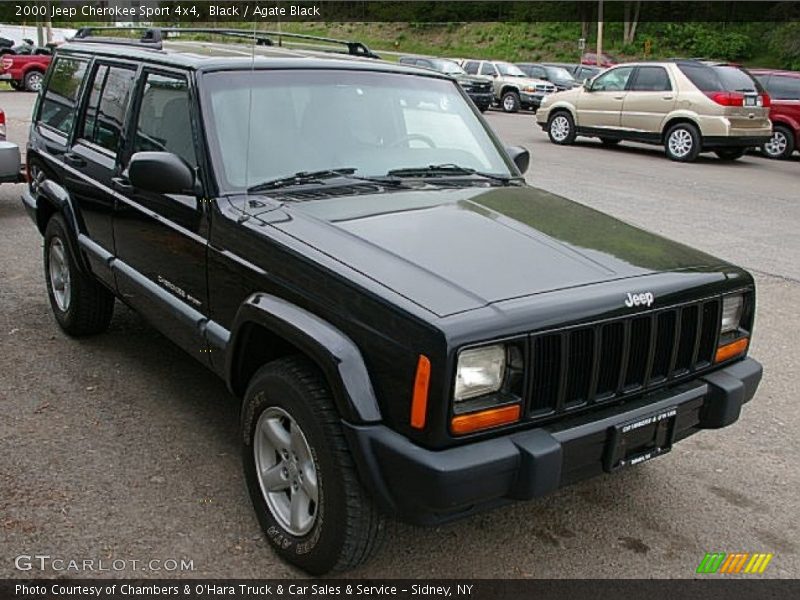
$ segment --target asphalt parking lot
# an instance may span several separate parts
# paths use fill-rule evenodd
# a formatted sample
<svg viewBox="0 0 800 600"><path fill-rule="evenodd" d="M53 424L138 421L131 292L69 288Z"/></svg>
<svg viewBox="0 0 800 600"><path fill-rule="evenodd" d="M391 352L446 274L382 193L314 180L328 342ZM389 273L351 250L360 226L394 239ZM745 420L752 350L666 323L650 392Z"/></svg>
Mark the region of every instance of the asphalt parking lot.
<svg viewBox="0 0 800 600"><path fill-rule="evenodd" d="M800 161L772 162L752 154L730 165L705 155L694 164L670 163L658 148L625 144L609 150L590 140L569 148L551 145L530 114L507 115L491 111L486 117L506 144L527 146L533 155L527 181L747 267L756 275L759 295L755 338L750 354L764 363L766 378L738 424L718 432L704 432L677 445L673 452L639 468L575 485L545 499L517 505L430 530L394 525L384 548L372 562L349 575L361 577L691 577L706 551L775 553L765 577L800 577L800 418L795 344L800 338L800 234ZM173 576L178 572L140 570L129 561L190 559L195 569L182 574L197 577L292 577L300 574L273 556L261 534L245 490L239 462L237 404L220 381L119 303L109 333L92 339L69 340L60 332L49 310L41 265L41 239L19 203L20 186L0 185L0 549L0 578L39 575L77 576L73 573L17 571L13 560L19 555L45 554L66 559L122 559L130 562L119 575L146 577ZM6 111L10 140L24 144L33 95L0 90L0 106Z"/></svg>

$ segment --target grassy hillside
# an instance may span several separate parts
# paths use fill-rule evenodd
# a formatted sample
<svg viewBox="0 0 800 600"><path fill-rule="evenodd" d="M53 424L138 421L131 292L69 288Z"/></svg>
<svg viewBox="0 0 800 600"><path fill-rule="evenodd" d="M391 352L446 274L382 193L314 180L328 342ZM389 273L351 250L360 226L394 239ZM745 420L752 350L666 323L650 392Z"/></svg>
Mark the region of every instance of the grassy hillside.
<svg viewBox="0 0 800 600"><path fill-rule="evenodd" d="M581 23L459 23L437 24L388 23L285 23L282 28L287 31L361 40L376 51L425 54L454 57L481 57L514 61L576 61L579 56L577 41L581 34ZM667 23L640 23L634 44L622 44L622 23L606 23L603 49L624 59L645 59L645 42L649 40L649 58L663 58L677 56L700 56L739 61L748 65L800 68L800 48L795 47L800 36L797 23L782 25L770 23L729 24ZM592 30L588 40L589 47L594 47L596 33Z"/></svg>

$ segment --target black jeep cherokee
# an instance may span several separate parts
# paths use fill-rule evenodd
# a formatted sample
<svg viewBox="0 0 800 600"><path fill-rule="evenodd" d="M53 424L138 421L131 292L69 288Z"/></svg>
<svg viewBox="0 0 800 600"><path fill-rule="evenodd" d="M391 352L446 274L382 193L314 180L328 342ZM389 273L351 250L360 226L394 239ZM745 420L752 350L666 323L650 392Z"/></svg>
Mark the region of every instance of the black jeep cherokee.
<svg viewBox="0 0 800 600"><path fill-rule="evenodd" d="M502 146L458 84L447 76L363 58L321 56L259 44L250 49L196 41L163 41L152 31L137 44L107 41L86 34L58 49L33 117L27 156L30 182L22 200L44 237L44 268L49 299L58 324L70 336L96 334L108 328L116 298L140 312L164 334L222 377L240 400L244 473L259 521L277 553L315 575L360 564L376 549L387 515L416 523L436 523L509 501L536 498L578 480L633 465L663 454L685 436L734 423L760 381L761 366L746 356L755 312L754 279L744 270L523 183L527 152Z"/></svg>

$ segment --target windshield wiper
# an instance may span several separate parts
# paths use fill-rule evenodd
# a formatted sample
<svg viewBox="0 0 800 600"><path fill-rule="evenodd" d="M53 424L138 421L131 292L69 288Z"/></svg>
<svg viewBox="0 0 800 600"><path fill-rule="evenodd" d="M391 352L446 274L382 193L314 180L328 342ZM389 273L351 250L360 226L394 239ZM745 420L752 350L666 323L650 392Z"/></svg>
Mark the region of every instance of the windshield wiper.
<svg viewBox="0 0 800 600"><path fill-rule="evenodd" d="M508 176L481 172L469 167L465 167L454 164L441 164L437 165L430 165L426 167L417 167L389 170L386 175L390 177L449 177L462 175L475 176L507 184L512 182L521 181L521 177Z"/></svg>
<svg viewBox="0 0 800 600"><path fill-rule="evenodd" d="M330 179L353 176L357 169L353 168L342 168L340 169L331 169L307 172L303 171L297 172L290 176L274 179L252 186L247 189L247 193L256 193L269 190L298 185L313 183L320 183L328 179Z"/></svg>

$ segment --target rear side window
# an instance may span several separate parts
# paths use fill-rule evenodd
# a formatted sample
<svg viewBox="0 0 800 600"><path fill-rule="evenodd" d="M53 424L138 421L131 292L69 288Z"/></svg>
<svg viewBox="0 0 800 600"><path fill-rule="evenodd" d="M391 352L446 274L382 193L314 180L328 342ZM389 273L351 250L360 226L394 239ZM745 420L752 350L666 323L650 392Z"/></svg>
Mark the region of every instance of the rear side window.
<svg viewBox="0 0 800 600"><path fill-rule="evenodd" d="M193 167L197 164L190 118L190 108L188 84L185 78L178 76L148 73L145 84L139 112L134 142L134 152L145 151L165 151L174 153Z"/></svg>
<svg viewBox="0 0 800 600"><path fill-rule="evenodd" d="M52 66L52 71L47 89L43 97L39 119L41 123L65 134L69 134L72 128L74 117L74 111L83 78L86 72L88 61L66 57L61 57L56 59Z"/></svg>
<svg viewBox="0 0 800 600"><path fill-rule="evenodd" d="M796 78L780 75L773 75L769 81L769 94L773 99L786 100L800 100L800 78Z"/></svg>
<svg viewBox="0 0 800 600"><path fill-rule="evenodd" d="M129 102L135 74L132 69L114 66L100 65L95 69L90 94L82 129L80 137L116 154L118 150Z"/></svg>
<svg viewBox="0 0 800 600"><path fill-rule="evenodd" d="M634 91L669 91L672 89L667 71L663 67L653 66L638 67L636 78L631 89Z"/></svg>

